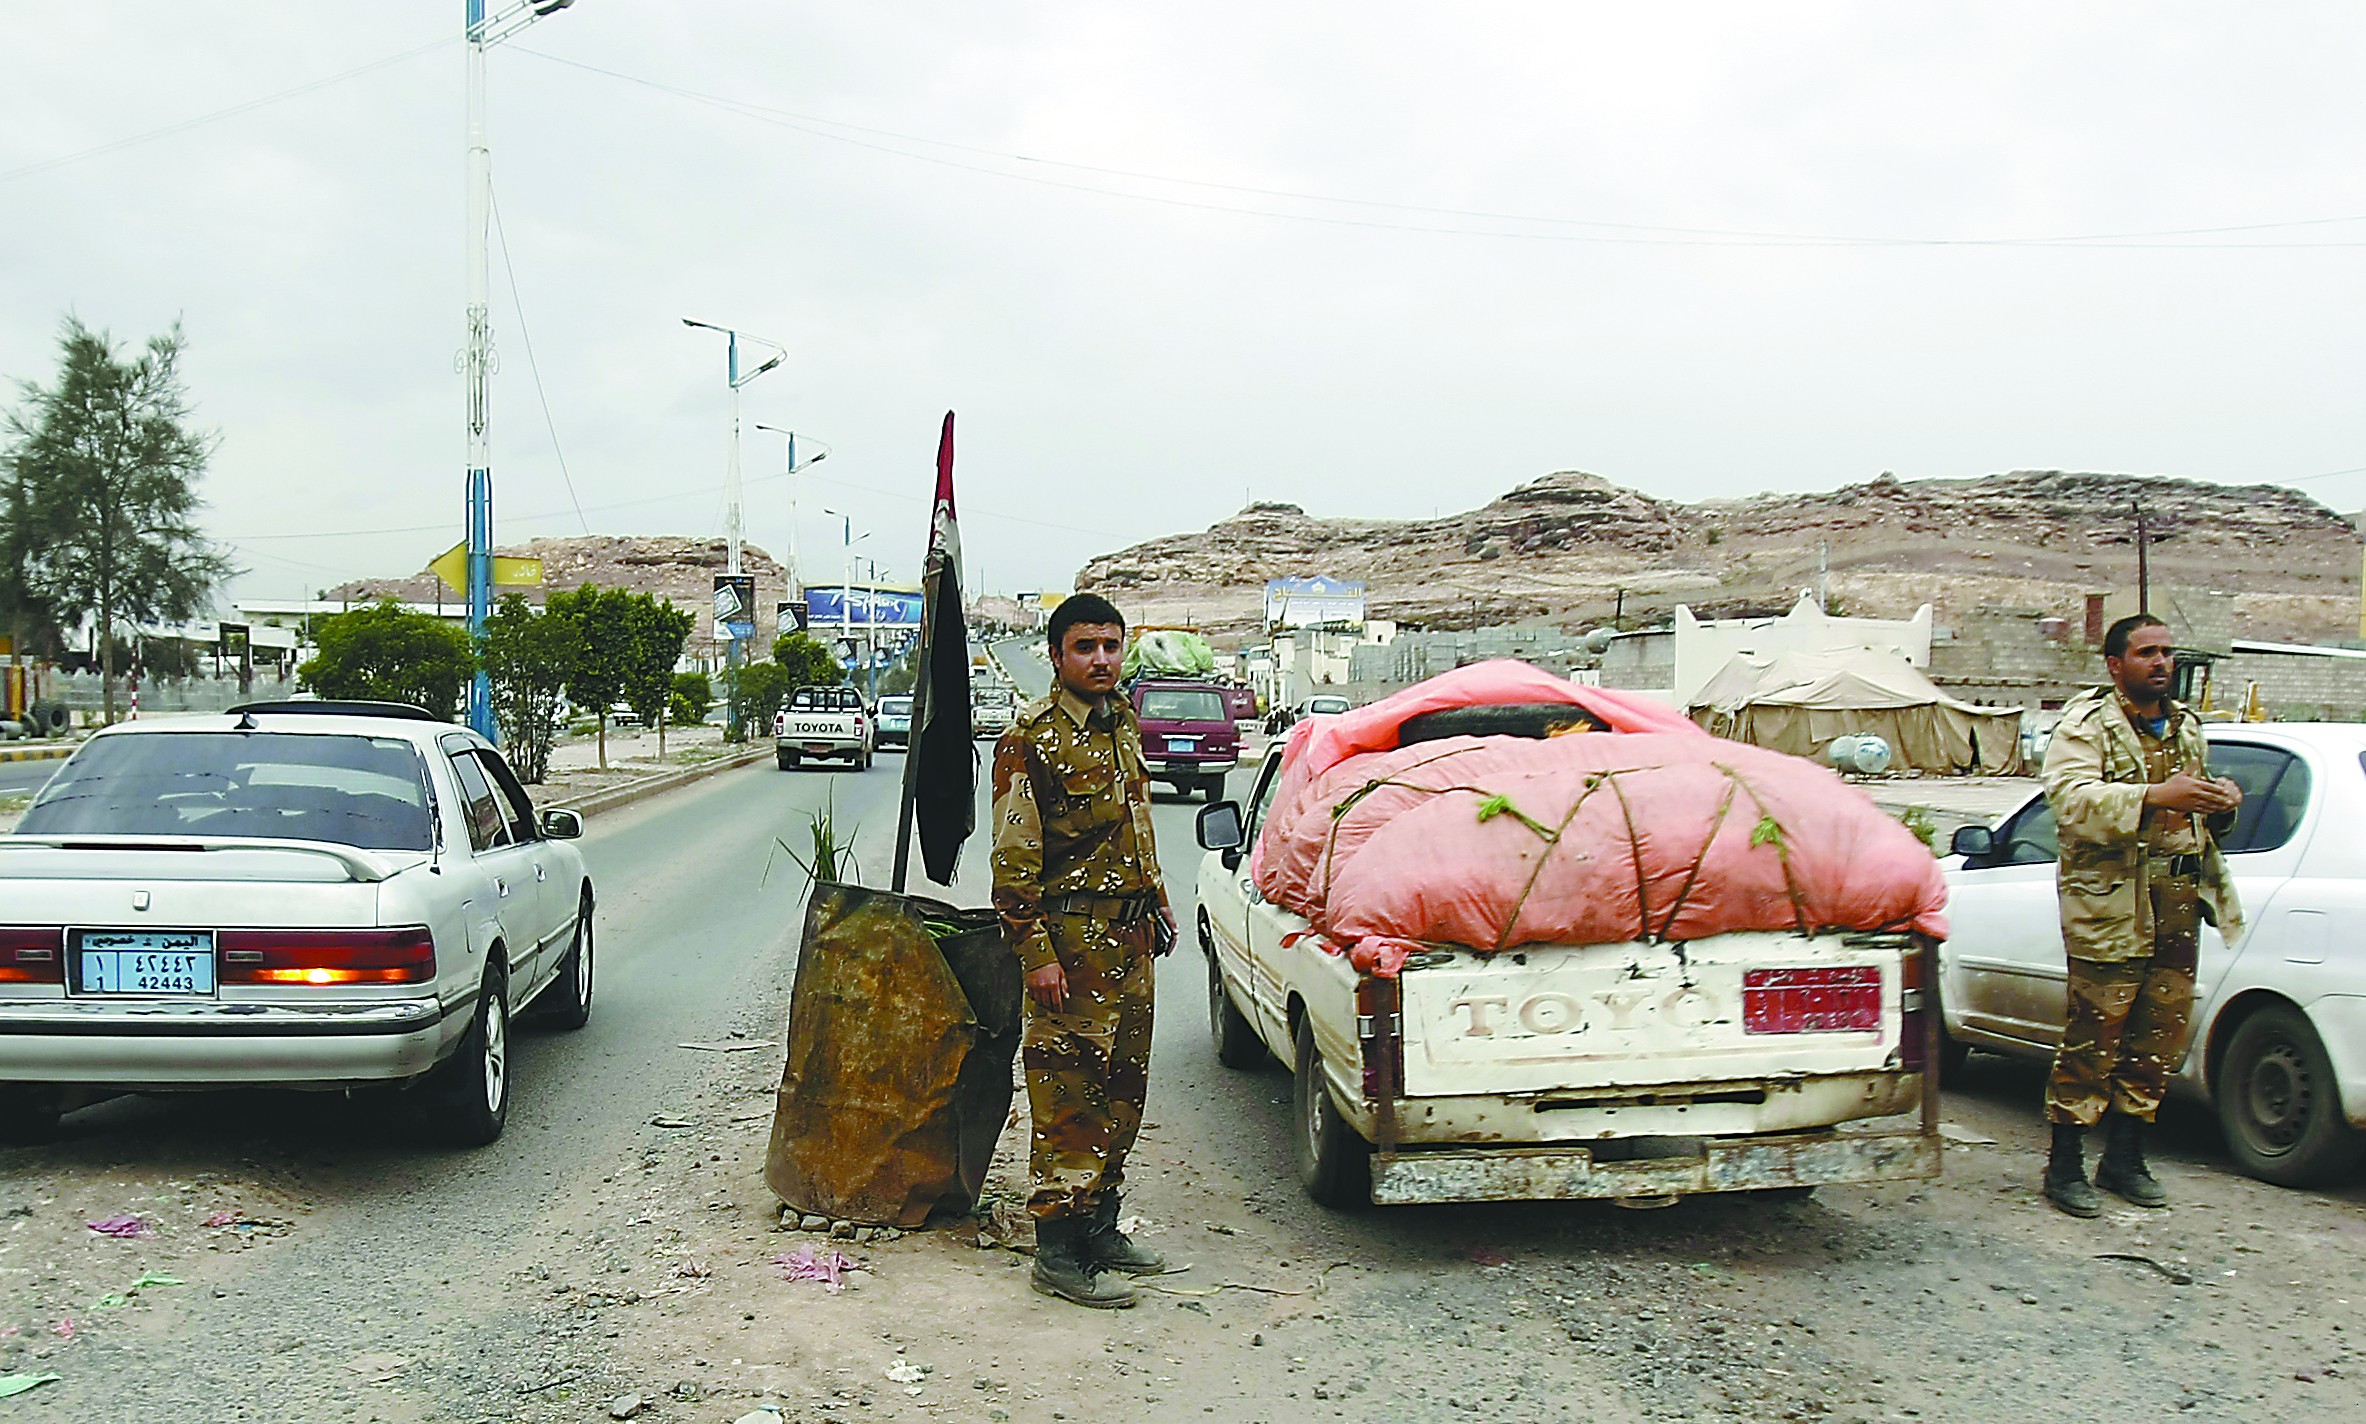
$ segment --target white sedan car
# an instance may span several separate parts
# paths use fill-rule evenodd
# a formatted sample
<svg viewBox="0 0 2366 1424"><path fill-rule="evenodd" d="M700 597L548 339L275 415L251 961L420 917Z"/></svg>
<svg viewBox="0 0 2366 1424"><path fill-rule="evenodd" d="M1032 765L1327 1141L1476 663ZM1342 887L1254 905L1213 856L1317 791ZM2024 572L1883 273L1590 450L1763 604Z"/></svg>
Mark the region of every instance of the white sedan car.
<svg viewBox="0 0 2366 1424"><path fill-rule="evenodd" d="M2248 926L2231 948L2208 924L2202 930L2192 1046L2171 1087L2213 1103L2232 1157L2251 1175L2296 1186L2336 1178L2366 1159L2366 940L2354 935L2366 911L2366 725L2211 725L2210 770L2242 785L2245 805L2223 842ZM2055 897L2056 824L2050 807L2038 793L1994 827L1958 830L1947 870L1952 937L1941 947L1942 1071L1956 1067L1970 1048L2038 1058L2052 1055L2065 1019L2065 962Z"/></svg>
<svg viewBox="0 0 2366 1424"><path fill-rule="evenodd" d="M532 1003L565 1028L589 1019L593 964L593 889L573 840L583 829L574 811L537 812L501 754L471 731L391 703L256 702L223 715L123 724L95 734L49 781L12 835L0 836L0 1133L41 1136L63 1111L117 1093L252 1085L336 1089L396 1082L421 1088L449 1138L471 1146L491 1142L503 1130L510 1097L508 1034L513 1011Z"/></svg>

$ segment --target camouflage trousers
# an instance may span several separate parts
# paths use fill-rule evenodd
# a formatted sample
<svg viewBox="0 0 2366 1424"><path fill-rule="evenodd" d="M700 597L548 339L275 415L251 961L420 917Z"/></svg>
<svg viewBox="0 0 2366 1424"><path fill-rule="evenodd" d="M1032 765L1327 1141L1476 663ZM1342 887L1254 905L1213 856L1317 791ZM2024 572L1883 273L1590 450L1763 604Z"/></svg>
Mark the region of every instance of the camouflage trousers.
<svg viewBox="0 0 2366 1424"><path fill-rule="evenodd" d="M2155 1118L2170 1074L2183 1057L2189 1039L2198 955L2199 907L2195 881L2183 878L2157 881L2150 887L2155 935L2151 956L2115 961L2068 959L2067 1019L2048 1085L2046 1105L2049 1121L2093 1126L2108 1107L2141 1121Z"/></svg>
<svg viewBox="0 0 2366 1424"><path fill-rule="evenodd" d="M1152 920L1121 927L1088 917L1053 914L1045 922L1068 982L1065 1010L1053 1013L1028 1000L1021 1053L1032 1119L1030 1212L1039 1219L1089 1215L1103 1195L1120 1189L1127 1157L1139 1133L1146 1094L1153 1021Z"/></svg>

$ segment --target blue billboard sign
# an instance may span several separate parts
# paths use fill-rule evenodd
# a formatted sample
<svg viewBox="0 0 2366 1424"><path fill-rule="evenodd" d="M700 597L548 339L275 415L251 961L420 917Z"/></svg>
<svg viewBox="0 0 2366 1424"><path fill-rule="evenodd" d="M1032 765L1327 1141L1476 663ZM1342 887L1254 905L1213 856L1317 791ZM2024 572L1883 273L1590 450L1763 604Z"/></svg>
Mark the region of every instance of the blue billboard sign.
<svg viewBox="0 0 2366 1424"><path fill-rule="evenodd" d="M819 633L838 628L918 629L921 621L923 596L919 589L809 586L805 590L808 629Z"/></svg>

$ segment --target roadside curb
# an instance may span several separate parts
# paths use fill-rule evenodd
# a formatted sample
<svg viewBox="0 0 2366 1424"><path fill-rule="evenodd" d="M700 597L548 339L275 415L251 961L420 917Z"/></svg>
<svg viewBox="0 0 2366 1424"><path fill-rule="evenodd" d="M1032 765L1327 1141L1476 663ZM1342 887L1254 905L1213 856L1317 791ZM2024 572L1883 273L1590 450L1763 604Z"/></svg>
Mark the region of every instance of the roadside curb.
<svg viewBox="0 0 2366 1424"><path fill-rule="evenodd" d="M648 778L638 783L601 792L565 807L587 817L624 807L727 771L771 757L774 753L769 746L760 746L673 773Z"/></svg>
<svg viewBox="0 0 2366 1424"><path fill-rule="evenodd" d="M63 759L70 756L77 749L77 745L55 745L18 749L0 748L0 762L15 762Z"/></svg>

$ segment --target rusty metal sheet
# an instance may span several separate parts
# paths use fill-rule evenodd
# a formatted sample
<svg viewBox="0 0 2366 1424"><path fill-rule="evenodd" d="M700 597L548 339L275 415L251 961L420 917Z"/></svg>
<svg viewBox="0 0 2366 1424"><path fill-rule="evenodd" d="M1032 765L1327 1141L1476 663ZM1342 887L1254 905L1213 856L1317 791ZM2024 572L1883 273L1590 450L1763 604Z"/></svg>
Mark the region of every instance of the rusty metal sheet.
<svg viewBox="0 0 2366 1424"><path fill-rule="evenodd" d="M991 910L963 910L934 900L824 882L810 895L789 1015L783 1081L778 1093L765 1171L767 1184L790 1207L831 1218L911 1227L922 1225L932 1213L973 1211L1012 1098L1012 1068L1021 1026L1021 971Z"/></svg>
<svg viewBox="0 0 2366 1424"><path fill-rule="evenodd" d="M1450 1202L1635 1197L1927 1179L1939 1175L1939 1141L1919 1131L1796 1134L1773 1138L1705 1142L1697 1152L1598 1162L1591 1151L1580 1147L1431 1150L1376 1155L1372 1163L1372 1199L1382 1205Z"/></svg>

